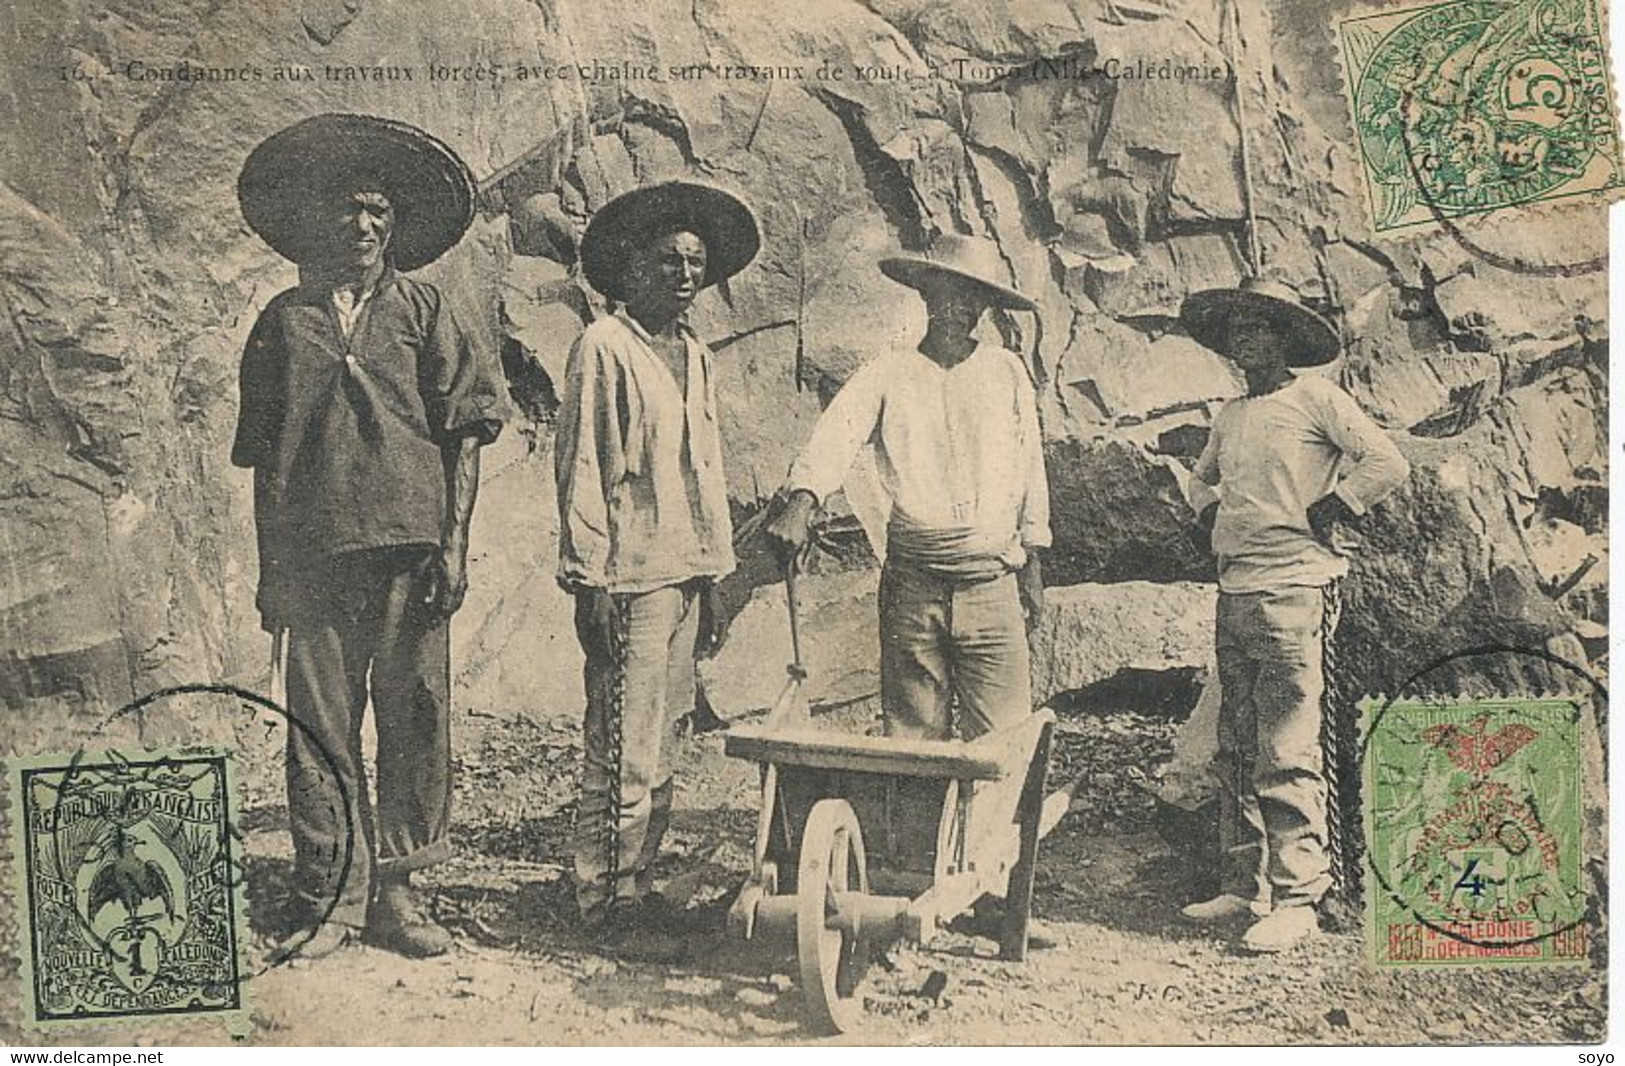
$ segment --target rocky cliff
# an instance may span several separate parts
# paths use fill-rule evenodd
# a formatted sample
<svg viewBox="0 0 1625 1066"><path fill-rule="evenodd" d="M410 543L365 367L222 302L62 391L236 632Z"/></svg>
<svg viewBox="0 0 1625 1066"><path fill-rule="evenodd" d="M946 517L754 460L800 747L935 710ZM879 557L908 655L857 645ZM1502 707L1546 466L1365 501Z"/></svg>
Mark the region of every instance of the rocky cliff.
<svg viewBox="0 0 1625 1066"><path fill-rule="evenodd" d="M1381 245L1366 239L1329 27L1333 12L1280 0L1231 9L1194 0L867 1L467 0L430 7L401 0L141 0L19 4L4 49L0 215L0 699L48 731L60 706L105 707L169 682L263 676L248 477L227 465L238 351L257 312L295 275L244 227L233 196L236 170L257 141L293 120L330 109L396 116L431 130L463 154L482 183L480 218L462 246L425 272L505 360L522 415L486 457L472 596L457 626L464 702L487 713L575 716L579 702L576 651L551 573L554 553L548 422L568 343L597 305L574 281L574 242L593 209L638 182L689 174L738 188L761 214L764 253L728 287L701 300L698 327L718 350L730 479L742 515L774 489L827 394L876 346L920 328L917 307L873 268L877 255L953 230L992 236L1041 312L992 324L1030 357L1040 387L1056 516L1050 579L1065 586L1040 641L1044 692L1081 688L1116 671L1205 664L1202 640L1109 620L1135 603L1160 619L1201 618L1213 571L1193 543L1183 482L1218 404L1238 391L1228 367L1177 329L1177 306L1190 290L1236 282L1247 262L1246 204L1255 210L1262 267L1335 315L1352 344L1331 370L1396 437L1416 468L1412 481L1377 513L1349 591L1344 643L1359 689L1384 691L1440 655L1493 640L1585 660L1606 620L1604 274L1558 277L1500 266L1442 233ZM872 574L847 570L814 583L827 698L872 691ZM1599 213L1570 211L1476 226L1475 241L1533 264L1590 259L1606 246ZM777 601L762 591L713 675L731 710L761 704L780 680ZM1544 687L1539 671L1469 664L1440 681ZM1194 71L1236 68L1239 78L1139 76L1166 62Z"/></svg>

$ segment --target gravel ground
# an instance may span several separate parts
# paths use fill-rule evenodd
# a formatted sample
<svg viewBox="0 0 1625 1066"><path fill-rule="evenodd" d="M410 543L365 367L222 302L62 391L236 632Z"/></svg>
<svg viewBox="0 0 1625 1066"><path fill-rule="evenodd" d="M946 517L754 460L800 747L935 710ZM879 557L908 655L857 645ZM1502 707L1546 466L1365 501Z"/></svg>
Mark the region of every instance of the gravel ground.
<svg viewBox="0 0 1625 1066"><path fill-rule="evenodd" d="M1607 990L1601 969L1374 973L1362 967L1358 938L1332 934L1277 958L1248 957L1231 946L1239 930L1210 932L1181 925L1176 909L1207 889L1154 832L1152 804L1140 784L1169 753L1174 726L1165 719L1124 712L1064 718L1051 783L1081 779L1071 812L1043 846L1034 908L1053 947L1032 951L1024 964L1000 962L994 944L951 926L925 946L894 947L877 958L864 989L864 1024L842 1042L893 1044L1032 1043L1357 1043L1592 1042L1604 1038ZM578 931L568 877L570 805L579 750L572 725L469 717L459 723L456 859L423 877L437 915L457 936L457 950L441 960L407 961L366 946L266 971L252 981L253 1044L629 1043L676 1044L823 1042L806 1028L791 955L731 941L721 926L726 903L749 867L756 800L756 768L723 755L720 733L687 739L682 746L677 812L660 868L666 893L687 903L691 919L684 962L664 965L609 958ZM274 782L257 781L244 806L255 958L286 931L287 844ZM143 1024L134 1029L84 1031L75 1042L218 1043L218 1029ZM829 716L836 725L861 729L873 710L861 704ZM5 982L4 1016L15 1017L14 977Z"/></svg>

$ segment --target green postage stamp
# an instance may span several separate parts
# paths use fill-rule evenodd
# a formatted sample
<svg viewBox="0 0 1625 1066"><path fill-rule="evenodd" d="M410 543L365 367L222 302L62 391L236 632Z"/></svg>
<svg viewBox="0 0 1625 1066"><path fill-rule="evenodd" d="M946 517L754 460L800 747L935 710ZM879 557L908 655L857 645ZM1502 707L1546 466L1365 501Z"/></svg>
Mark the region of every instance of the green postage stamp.
<svg viewBox="0 0 1625 1066"><path fill-rule="evenodd" d="M1336 27L1348 103L1356 137L1356 153L1374 230L1379 234L1510 207L1611 192L1625 185L1613 92L1609 80L1606 26L1596 0L1443 0L1435 3L1384 8L1339 20Z"/></svg>
<svg viewBox="0 0 1625 1066"><path fill-rule="evenodd" d="M244 1016L242 934L246 924L238 848L233 835L235 774L231 757L211 748L123 754L112 752L27 758L12 765L12 803L26 1020L38 1025L68 1022L101 1022L175 1015L224 1015L228 1024Z"/></svg>
<svg viewBox="0 0 1625 1066"><path fill-rule="evenodd" d="M1463 700L1365 702L1364 812L1367 841L1367 930L1369 953L1378 968L1584 963L1588 951L1587 900L1582 884L1582 704L1567 699Z"/></svg>

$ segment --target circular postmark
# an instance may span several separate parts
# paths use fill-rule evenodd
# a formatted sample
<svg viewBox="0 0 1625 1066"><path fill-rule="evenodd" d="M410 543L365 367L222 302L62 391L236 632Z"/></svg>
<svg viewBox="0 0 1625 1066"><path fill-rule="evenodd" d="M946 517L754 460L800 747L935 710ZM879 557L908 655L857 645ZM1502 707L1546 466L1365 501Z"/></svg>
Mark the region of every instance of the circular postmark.
<svg viewBox="0 0 1625 1066"><path fill-rule="evenodd" d="M1371 704L1359 756L1366 797L1367 862L1374 881L1369 902L1370 933L1379 963L1393 964L1485 960L1498 962L1584 960L1588 950L1588 896L1583 885L1583 715L1590 700L1607 701L1606 687L1585 669L1548 651L1489 644L1456 652L1424 665L1379 705ZM1487 657L1513 657L1574 680L1575 695L1510 698L1407 697L1408 693L1429 691L1427 676L1453 663Z"/></svg>
<svg viewBox="0 0 1625 1066"><path fill-rule="evenodd" d="M1357 148L1365 172L1374 225L1378 232L1435 222L1473 256L1511 272L1565 278L1604 269L1605 258L1563 263L1543 262L1486 247L1463 232L1457 219L1617 187L1623 180L1603 38L1591 5L1585 2L1534 11L1497 0L1459 0L1405 13L1380 16L1349 32L1362 58L1351 88Z"/></svg>
<svg viewBox="0 0 1625 1066"><path fill-rule="evenodd" d="M176 755L129 752L110 747L105 757L93 759L89 745L81 745L62 769L55 788L60 796L97 793L89 807L105 814L110 824L100 845L65 838L74 831L62 817L52 818L54 874L64 885L86 880L84 869L91 869L91 890L73 910L87 938L136 971L135 978L152 977L161 920L174 921L187 893L212 879L224 891L202 897L215 900L229 913L201 915L216 924L219 938L236 945L233 908L241 906L247 871L244 828L231 787L241 788L241 780L228 781L222 764L213 780L204 783L206 798L198 809L214 819L213 832L137 834L134 827L155 806L171 816L184 806L162 796L163 787L198 781L210 773L209 760L188 758L189 745ZM353 805L336 760L310 728L271 699L228 683L180 684L149 693L111 712L94 727L92 741L124 722L148 722L160 709L171 708L186 728L182 700L220 714L228 708L244 716L238 729L265 727L262 742L268 742L278 720L300 736L316 758L286 781L287 790L303 790L311 810L342 831L331 856L327 889L309 903L314 919L276 947L257 967L234 971L239 984L293 960L332 918L357 857ZM104 898L118 922L100 929ZM141 911L148 900L163 902L152 916ZM141 798L157 790L159 799Z"/></svg>

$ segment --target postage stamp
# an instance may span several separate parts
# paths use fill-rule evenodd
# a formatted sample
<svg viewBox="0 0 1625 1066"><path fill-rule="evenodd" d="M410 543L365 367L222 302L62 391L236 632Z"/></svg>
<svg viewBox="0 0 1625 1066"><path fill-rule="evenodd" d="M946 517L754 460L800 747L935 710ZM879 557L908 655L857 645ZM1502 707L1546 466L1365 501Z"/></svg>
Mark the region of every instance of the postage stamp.
<svg viewBox="0 0 1625 1066"><path fill-rule="evenodd" d="M26 1020L41 1025L181 1015L222 1015L229 1025L247 1013L242 979L245 915L238 849L232 834L236 779L232 757L217 749L189 748L174 750L30 757L12 767L12 792Z"/></svg>
<svg viewBox="0 0 1625 1066"><path fill-rule="evenodd" d="M1336 25L1348 105L1357 142L1356 155L1373 228L1380 234L1498 210L1590 195L1612 196L1625 184L1614 96L1609 80L1606 25L1597 0L1441 0L1435 3L1387 8L1343 18Z"/></svg>
<svg viewBox="0 0 1625 1066"><path fill-rule="evenodd" d="M1379 968L1584 963L1588 951L1587 900L1582 884L1582 771L1581 704L1567 699L1365 702L1364 809L1368 861L1367 908L1368 955Z"/></svg>

